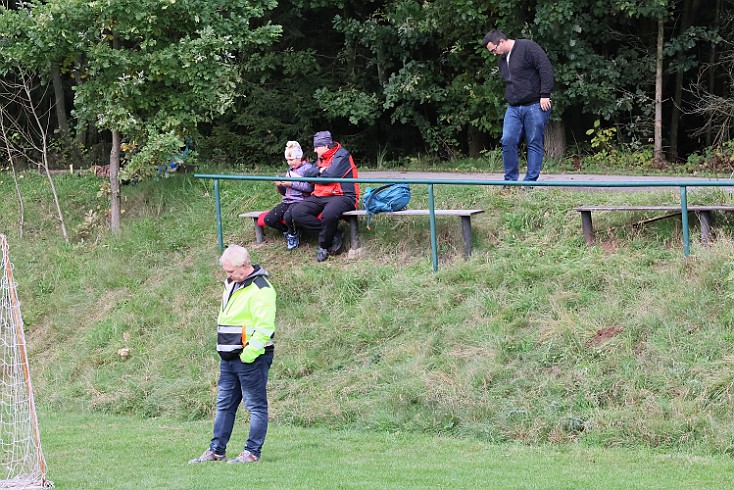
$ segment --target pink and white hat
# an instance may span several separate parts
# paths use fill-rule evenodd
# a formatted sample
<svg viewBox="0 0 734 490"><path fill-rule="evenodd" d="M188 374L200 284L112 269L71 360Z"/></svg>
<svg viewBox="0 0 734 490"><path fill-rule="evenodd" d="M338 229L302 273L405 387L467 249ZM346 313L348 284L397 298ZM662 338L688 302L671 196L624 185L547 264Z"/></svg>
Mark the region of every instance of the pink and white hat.
<svg viewBox="0 0 734 490"><path fill-rule="evenodd" d="M285 152L285 158L290 159L303 158L303 153L300 144L296 141L288 141L286 145Z"/></svg>

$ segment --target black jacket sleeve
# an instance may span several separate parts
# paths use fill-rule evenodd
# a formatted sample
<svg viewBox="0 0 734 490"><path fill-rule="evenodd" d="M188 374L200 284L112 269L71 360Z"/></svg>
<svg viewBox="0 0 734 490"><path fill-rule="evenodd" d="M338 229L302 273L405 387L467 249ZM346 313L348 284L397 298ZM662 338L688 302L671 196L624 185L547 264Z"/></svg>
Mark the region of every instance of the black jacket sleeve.
<svg viewBox="0 0 734 490"><path fill-rule="evenodd" d="M350 155L348 151L342 148L340 148L335 154L330 165L321 175L321 177L328 178L341 178L347 175L351 170Z"/></svg>

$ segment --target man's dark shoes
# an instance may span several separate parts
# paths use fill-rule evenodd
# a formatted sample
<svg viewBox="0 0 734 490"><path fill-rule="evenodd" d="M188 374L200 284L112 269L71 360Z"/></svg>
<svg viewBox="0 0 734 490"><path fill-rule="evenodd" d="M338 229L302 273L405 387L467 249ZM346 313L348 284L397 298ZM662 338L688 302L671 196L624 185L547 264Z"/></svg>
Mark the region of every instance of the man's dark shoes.
<svg viewBox="0 0 734 490"><path fill-rule="evenodd" d="M327 249L319 247L317 251L317 253L316 258L317 262L322 262L328 259L329 254Z"/></svg>
<svg viewBox="0 0 734 490"><path fill-rule="evenodd" d="M329 254L336 254L341 250L343 243L343 233L337 230L334 236L332 241L332 245L328 249Z"/></svg>

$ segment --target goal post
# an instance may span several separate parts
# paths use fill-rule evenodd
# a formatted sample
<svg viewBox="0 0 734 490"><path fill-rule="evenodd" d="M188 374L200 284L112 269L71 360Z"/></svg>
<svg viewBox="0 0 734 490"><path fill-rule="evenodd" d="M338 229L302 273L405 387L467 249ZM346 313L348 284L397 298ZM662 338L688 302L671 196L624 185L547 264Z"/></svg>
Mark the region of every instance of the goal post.
<svg viewBox="0 0 734 490"><path fill-rule="evenodd" d="M8 243L5 235L0 234L0 248L2 252L2 259L0 275L0 488L20 488L27 489L52 488L54 483L46 479L46 465L42 450L33 392L22 317L13 274L13 266L10 260Z"/></svg>

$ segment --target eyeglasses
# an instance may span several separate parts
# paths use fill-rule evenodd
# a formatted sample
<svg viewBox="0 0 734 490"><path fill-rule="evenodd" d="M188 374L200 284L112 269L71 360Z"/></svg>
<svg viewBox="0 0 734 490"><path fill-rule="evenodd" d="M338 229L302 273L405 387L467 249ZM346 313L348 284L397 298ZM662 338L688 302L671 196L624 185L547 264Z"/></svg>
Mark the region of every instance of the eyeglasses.
<svg viewBox="0 0 734 490"><path fill-rule="evenodd" d="M501 39L498 43L499 44L495 44L494 47L490 48L489 45L490 44L489 42L487 48L492 55L496 55L497 54L497 50L502 41Z"/></svg>

